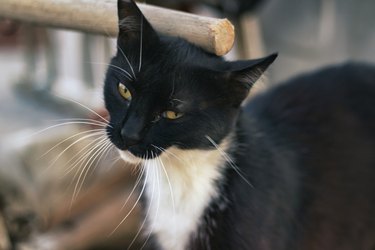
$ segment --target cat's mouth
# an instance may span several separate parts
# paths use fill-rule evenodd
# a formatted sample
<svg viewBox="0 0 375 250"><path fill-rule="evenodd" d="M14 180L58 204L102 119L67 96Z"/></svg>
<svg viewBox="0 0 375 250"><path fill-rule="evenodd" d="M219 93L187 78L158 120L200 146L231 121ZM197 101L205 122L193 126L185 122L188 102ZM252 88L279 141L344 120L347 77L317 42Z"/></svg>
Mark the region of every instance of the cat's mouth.
<svg viewBox="0 0 375 250"><path fill-rule="evenodd" d="M125 161L131 164L138 164L145 160L151 159L155 158L159 156L161 152L158 150L148 150L142 151L138 149L138 150L133 147L126 150L123 150L119 149L120 157Z"/></svg>
<svg viewBox="0 0 375 250"><path fill-rule="evenodd" d="M119 150L120 157L126 162L132 164L139 164L142 160L142 158L138 157L132 153L128 150Z"/></svg>

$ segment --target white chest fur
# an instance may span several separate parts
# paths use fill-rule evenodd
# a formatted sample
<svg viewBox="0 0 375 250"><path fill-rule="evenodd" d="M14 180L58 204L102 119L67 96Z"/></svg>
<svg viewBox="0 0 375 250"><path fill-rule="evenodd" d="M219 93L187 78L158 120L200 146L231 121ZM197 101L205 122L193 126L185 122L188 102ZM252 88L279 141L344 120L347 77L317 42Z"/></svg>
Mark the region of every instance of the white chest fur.
<svg viewBox="0 0 375 250"><path fill-rule="evenodd" d="M149 232L152 232L156 237L163 250L181 250L186 249L189 239L198 228L201 217L205 209L209 204L211 200L219 195L215 182L222 177L222 169L224 165L225 157L223 157L222 144L220 150L213 150L209 151L199 150L181 150L174 148L170 148L157 159L145 161L145 170L146 194L149 207L144 209L146 209Z"/></svg>

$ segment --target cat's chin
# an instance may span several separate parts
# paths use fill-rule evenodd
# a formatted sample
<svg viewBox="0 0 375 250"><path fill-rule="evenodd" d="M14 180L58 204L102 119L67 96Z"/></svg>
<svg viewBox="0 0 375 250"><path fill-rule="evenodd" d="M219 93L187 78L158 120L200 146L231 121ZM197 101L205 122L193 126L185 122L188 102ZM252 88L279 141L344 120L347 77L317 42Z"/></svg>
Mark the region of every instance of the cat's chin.
<svg viewBox="0 0 375 250"><path fill-rule="evenodd" d="M136 156L129 151L127 150L119 150L120 157L126 162L132 164L137 164L141 162L142 160L142 159Z"/></svg>

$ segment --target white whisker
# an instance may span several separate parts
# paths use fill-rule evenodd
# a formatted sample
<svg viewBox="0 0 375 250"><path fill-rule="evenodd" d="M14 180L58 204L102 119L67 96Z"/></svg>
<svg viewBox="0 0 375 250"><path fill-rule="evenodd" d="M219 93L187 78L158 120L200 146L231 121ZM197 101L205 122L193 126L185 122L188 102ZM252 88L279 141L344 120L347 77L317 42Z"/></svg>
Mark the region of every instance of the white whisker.
<svg viewBox="0 0 375 250"><path fill-rule="evenodd" d="M75 159L76 159L72 164L65 172L64 177L68 174L90 154L92 147L92 146L97 144L98 142L99 141L104 139L106 137L104 136L100 136L92 141L77 152L69 161L65 163L65 167L66 166ZM80 153L85 152L82 154Z"/></svg>
<svg viewBox="0 0 375 250"><path fill-rule="evenodd" d="M115 232L129 216L133 211L137 205L141 198L144 192L146 184L148 177L148 171L144 171L146 172L146 175L144 183L140 193L135 203L130 210L126 215L116 227L108 236L108 237L112 236ZM147 162L146 160L145 162ZM147 159L147 156L146 157Z"/></svg>
<svg viewBox="0 0 375 250"><path fill-rule="evenodd" d="M157 186L158 194L157 207L154 218L158 218L157 217L159 213L160 203L161 192L160 181L160 172L159 174L160 169L159 164L157 164L152 167L156 168L156 174ZM155 225L156 222L154 221L151 226L151 230L149 230L149 233L143 245L142 245L140 250L142 250L146 245L153 231L154 231ZM152 158L154 158L153 152L152 154ZM157 163L157 161L155 162ZM146 218L145 219L146 221Z"/></svg>
<svg viewBox="0 0 375 250"><path fill-rule="evenodd" d="M84 171L82 168L84 164L88 164L90 160L89 157L91 158L94 153L92 152L97 151L98 151L98 147L104 144L105 140L106 139L101 139L101 141L97 142L97 140L90 144L90 148L86 150L84 154L78 157L78 158L73 164L66 172L64 175L65 176L72 171L77 167L78 167L78 169L74 175L71 182L69 186L72 185L78 174L81 169L81 174L83 170ZM73 203L74 198L74 194L73 192L72 201ZM93 147L91 146L94 145Z"/></svg>
<svg viewBox="0 0 375 250"><path fill-rule="evenodd" d="M119 72L125 73L125 75L123 75L129 79L129 80L133 80L133 77L129 72L122 68L118 66L111 64L105 63L89 62L92 64L100 65L104 65L110 67L116 68L117 69L121 71Z"/></svg>
<svg viewBox="0 0 375 250"><path fill-rule="evenodd" d="M221 149L219 147L214 141L212 138L207 135L206 137L210 142L218 151L225 159L229 164L235 171L250 187L254 188L254 187L245 177L242 172L229 156L228 154Z"/></svg>
<svg viewBox="0 0 375 250"><path fill-rule="evenodd" d="M142 67L142 58L143 54L142 56L143 50L143 24L144 20L142 15L141 20L141 25L140 40L140 51L139 66L138 72L140 72Z"/></svg>
<svg viewBox="0 0 375 250"><path fill-rule="evenodd" d="M59 95L55 95L55 96L65 100L70 101L81 106L82 107L94 114L100 118L105 122L108 124L110 123L110 122L95 111L87 106L79 102L69 98L60 96Z"/></svg>
<svg viewBox="0 0 375 250"><path fill-rule="evenodd" d="M168 155L172 156L176 159L180 161L180 162L184 164L188 164L189 163L185 160L184 160L180 157L179 157L175 154L161 147L156 146L152 144L150 145L157 149L167 154Z"/></svg>
<svg viewBox="0 0 375 250"><path fill-rule="evenodd" d="M65 122L63 123L52 125L48 127L33 133L29 135L28 136L28 137L32 137L34 136L42 133L52 129L55 128L68 125L78 125L76 124L83 125L93 125L97 126L97 124L90 122Z"/></svg>
<svg viewBox="0 0 375 250"><path fill-rule="evenodd" d="M96 144L93 148L90 153L91 154L92 152L92 154L86 162L81 170L77 180L76 184L74 188L72 199L72 203L77 197L79 192L81 189L85 178L93 162L97 159L98 155L103 147L103 143L106 142L107 138L103 138L97 145ZM82 176L83 176L85 177L82 178ZM82 179L82 181L81 182L81 177ZM75 178L76 174L74 177Z"/></svg>
<svg viewBox="0 0 375 250"><path fill-rule="evenodd" d="M51 121L58 122L68 122L66 121L75 122L90 122L94 123L92 125L96 124L98 126L105 127L110 126L108 127L112 127L111 125L105 122L99 121L93 119L83 118L68 118L64 119L60 119L54 120Z"/></svg>
<svg viewBox="0 0 375 250"><path fill-rule="evenodd" d="M62 155L72 147L78 143L82 141L91 137L102 135L100 136L104 137L103 133L101 132L96 132L82 137L78 139L74 142L72 143L67 147L60 153L55 158L49 165L46 169L45 171L49 170L58 160Z"/></svg>
<svg viewBox="0 0 375 250"><path fill-rule="evenodd" d="M175 206L174 195L171 182L168 174L164 164L161 158L160 157L156 158L158 159L161 165L163 171L166 177L170 191L172 204L174 213L174 220L175 222L175 217L176 211ZM167 151L161 148L157 147L158 148L163 152L165 152ZM175 223L174 224L175 226Z"/></svg>
<svg viewBox="0 0 375 250"><path fill-rule="evenodd" d="M103 131L103 129L94 129L92 130L84 131L71 136L63 140L56 144L46 152L38 158L40 159L47 155L49 153L56 148L65 142L74 138L75 137L85 134L90 133L90 134L96 132Z"/></svg>
<svg viewBox="0 0 375 250"><path fill-rule="evenodd" d="M104 140L104 136L100 137L91 142L83 148L68 161L65 165L65 166L70 163L73 159L77 158L68 169L67 169L62 177L64 177L72 171L78 166L79 166L77 171L71 179L71 181L69 185L70 186L72 185L78 173L79 169L81 169L81 167L86 161L88 157L92 154L93 150L95 150L96 145L98 145L98 141L103 140ZM84 151L86 151L82 154L80 153ZM95 145L94 147L92 146Z"/></svg>
<svg viewBox="0 0 375 250"><path fill-rule="evenodd" d="M152 203L154 199L155 187L155 182L153 182L152 189L151 197L149 205L145 216L140 227L132 241L129 245L127 249L129 250L134 243L136 239L137 239L139 235L142 231L142 229L143 229L148 217L149 217L150 212L151 208L151 203ZM152 166L151 161L153 160L149 160L149 162L146 167L149 169L152 167L156 167L154 166ZM153 170L153 174L154 176L151 178L155 179L155 172ZM145 171L149 171L151 170L147 170ZM151 153L152 155L152 152Z"/></svg>
<svg viewBox="0 0 375 250"><path fill-rule="evenodd" d="M117 47L120 51L126 60L133 74L134 79L136 79L136 76L133 68L129 60L128 59L128 58L124 52L120 47L121 46L117 46Z"/></svg>
<svg viewBox="0 0 375 250"><path fill-rule="evenodd" d="M78 194L80 191L90 170L91 167L94 172L95 170L98 165L102 155L103 155L106 149L106 148L110 147L108 145L109 142L108 141L104 141L100 147L98 147L95 153L90 157L86 163L85 167L82 169L81 174L84 172L85 172L83 176L80 184L78 188L76 194L76 198L78 195ZM96 161L94 168L92 168L93 163ZM80 179L81 176L80 176L77 181L77 185L78 184ZM74 198L74 194L73 192L73 196Z"/></svg>
<svg viewBox="0 0 375 250"><path fill-rule="evenodd" d="M121 157L117 155L117 156L111 158L107 159L109 156L109 155L113 150L114 152L115 147L111 142L110 145L109 149L104 157L105 160L106 158L108 162L111 162L108 164L106 164L105 170L108 171L119 161L122 159Z"/></svg>
<svg viewBox="0 0 375 250"><path fill-rule="evenodd" d="M136 182L128 197L121 208L122 211L126 205L136 189L142 179L142 178L144 174L145 168L143 167L141 167L141 171L137 178Z"/></svg>
<svg viewBox="0 0 375 250"><path fill-rule="evenodd" d="M114 148L114 145L108 140L109 147L108 148L106 152L103 157L103 159L107 159L109 155ZM116 158L118 159L113 159L109 160L113 162L112 163L110 167L111 167L115 164L114 163L118 161L120 159Z"/></svg>
<svg viewBox="0 0 375 250"><path fill-rule="evenodd" d="M95 171L101 162L102 159L105 158L108 153L108 152L111 148L112 144L109 140L106 140L103 144L103 148L102 148L100 153L99 154L99 158L96 160L95 158L96 163L92 169L92 172L96 172ZM86 175L84 178L85 179Z"/></svg>

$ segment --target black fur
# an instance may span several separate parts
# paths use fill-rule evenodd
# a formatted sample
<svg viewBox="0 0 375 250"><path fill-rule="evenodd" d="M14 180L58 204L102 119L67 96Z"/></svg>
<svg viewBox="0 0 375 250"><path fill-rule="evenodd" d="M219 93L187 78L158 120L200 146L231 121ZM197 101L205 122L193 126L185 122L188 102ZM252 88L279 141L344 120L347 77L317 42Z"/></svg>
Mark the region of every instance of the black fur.
<svg viewBox="0 0 375 250"><path fill-rule="evenodd" d="M222 196L227 207L223 212L218 208L222 200L214 201L205 216L205 222L215 221L215 227L208 228L209 222L200 229L206 233L211 232L210 244L213 249L276 249L352 250L356 249L371 250L375 249L375 78L375 67L361 64L346 64L296 78L258 97L247 105L237 121L237 147L233 150L232 157L253 185L252 189L228 167L227 181L222 184ZM192 249L207 249L205 239L195 239Z"/></svg>
<svg viewBox="0 0 375 250"><path fill-rule="evenodd" d="M128 150L137 156L152 158L161 153L151 145L166 148L176 146L183 149L213 149L212 145L204 135L208 135L218 144L232 132L234 137L229 154L250 185L230 166L226 168L224 181L217 183L221 193L220 198L211 202L202 217L202 224L192 236L187 249L316 250L375 250L375 68L369 65L349 64L330 68L291 80L255 98L243 108L239 107L252 85L275 59L275 55L257 60L229 62L205 52L181 39L157 35L133 2L119 0L120 33L118 41L119 51L110 64L105 83L105 101L111 117L108 133L111 140L119 149ZM132 91L133 98L130 103L121 97L117 89L119 81L123 83ZM181 118L171 121L161 117L161 112L171 109L185 114ZM135 79L131 80L119 68L133 73L124 55L125 53L135 72ZM131 145L126 141L130 136L138 140ZM141 58L143 66L138 73ZM141 43L143 50L140 58L140 48Z"/></svg>
<svg viewBox="0 0 375 250"><path fill-rule="evenodd" d="M153 30L150 25L133 3L119 1L119 10L120 30L118 42L119 49L116 56L112 60L107 73L104 91L106 106L110 113L112 127L108 128L111 140L119 149L127 149L135 155L152 157L160 154L160 150L155 149L151 144L164 148L174 145L187 149L194 148L204 149L213 147L204 135L209 135L218 143L229 133L237 115L239 106L247 95L252 85L274 60L277 55L272 55L263 59L233 62L226 62L221 58L205 52L201 49L181 39L158 35ZM121 97L117 89L119 81L123 83L132 91L133 99L130 104ZM171 121L160 118L162 111L172 110L184 113L183 117L175 121ZM139 143L131 147L127 143L126 137L140 138ZM135 74L136 78L131 80L121 69L126 70L130 75ZM142 61L140 51L142 47ZM140 63L142 67L138 73ZM126 133L120 133L126 129ZM126 27L123 23L131 26ZM125 22L120 20L131 20Z"/></svg>

